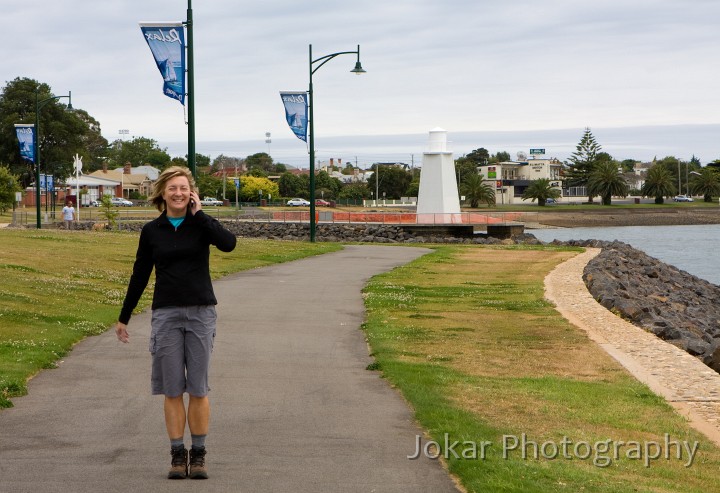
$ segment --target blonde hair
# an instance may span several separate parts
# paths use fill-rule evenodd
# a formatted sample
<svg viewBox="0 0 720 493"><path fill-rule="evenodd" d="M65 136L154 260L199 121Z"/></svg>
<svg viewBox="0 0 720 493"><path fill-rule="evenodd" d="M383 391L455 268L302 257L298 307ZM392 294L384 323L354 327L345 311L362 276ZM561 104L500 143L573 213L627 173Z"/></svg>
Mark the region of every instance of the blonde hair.
<svg viewBox="0 0 720 493"><path fill-rule="evenodd" d="M194 179L189 169L185 167L177 166L172 166L163 171L153 185L153 190L149 198L150 203L154 206L162 213L166 208L165 200L162 198L168 181L174 178L181 176L187 177L191 190L197 191Z"/></svg>

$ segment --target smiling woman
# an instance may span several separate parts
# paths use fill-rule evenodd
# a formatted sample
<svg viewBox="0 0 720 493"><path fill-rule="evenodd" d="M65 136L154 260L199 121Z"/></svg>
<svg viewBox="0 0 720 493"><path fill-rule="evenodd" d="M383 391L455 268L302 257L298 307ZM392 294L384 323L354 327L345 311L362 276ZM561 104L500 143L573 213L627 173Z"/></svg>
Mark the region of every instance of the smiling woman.
<svg viewBox="0 0 720 493"><path fill-rule="evenodd" d="M205 438L208 432L210 407L208 393L209 364L215 336L217 302L212 286L209 261L211 244L223 252L231 252L236 246L237 238L217 221L203 213L190 170L182 167L170 167L161 173L154 186L151 201L162 213L158 218L146 224L142 229L132 274L116 327L116 335L121 342L130 343L127 326L154 270L156 281L153 295L150 349L152 357L151 387L153 395L164 395L164 415L171 446L172 464L168 479L181 479L188 476L188 452L183 442L186 425L190 429L192 444L189 457L190 478L206 479L208 475L205 465ZM183 398L184 392L190 396L187 411Z"/></svg>

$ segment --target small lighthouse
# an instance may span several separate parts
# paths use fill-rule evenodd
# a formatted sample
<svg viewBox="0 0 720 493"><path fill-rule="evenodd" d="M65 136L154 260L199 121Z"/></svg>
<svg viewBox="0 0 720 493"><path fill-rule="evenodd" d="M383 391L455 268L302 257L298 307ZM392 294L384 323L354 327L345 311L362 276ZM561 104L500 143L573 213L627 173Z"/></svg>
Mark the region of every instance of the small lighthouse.
<svg viewBox="0 0 720 493"><path fill-rule="evenodd" d="M453 153L447 149L447 131L441 128L435 128L429 132L428 150L423 155L423 164L420 177L417 208L418 222L422 222L421 214L434 214L432 223L443 222L456 222L458 216L452 216L460 213L460 204L454 166Z"/></svg>

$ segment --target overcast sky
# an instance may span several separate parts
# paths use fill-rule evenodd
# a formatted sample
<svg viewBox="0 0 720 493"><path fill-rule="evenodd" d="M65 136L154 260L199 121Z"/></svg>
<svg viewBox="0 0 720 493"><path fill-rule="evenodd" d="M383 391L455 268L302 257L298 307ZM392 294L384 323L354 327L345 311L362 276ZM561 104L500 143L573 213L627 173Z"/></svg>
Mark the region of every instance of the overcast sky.
<svg viewBox="0 0 720 493"><path fill-rule="evenodd" d="M717 0L605 0L591 3L574 0L365 0L357 2L334 0L197 1L193 2L197 141L263 139L266 131L276 138L291 138L278 91L308 89L308 44L312 43L314 57L361 47L361 62L367 73L359 77L349 73L356 59L349 54L332 60L314 75L316 136L419 134L439 126L451 132L564 129L568 128L720 123L718 59L720 4ZM183 141L187 135L182 105L162 94L162 81L137 22L185 20L187 0L116 0L109 2L82 0L4 2L0 25L0 83L26 76L49 84L57 96L72 91L73 105L86 110L100 122L104 136L113 141L122 129L161 141Z"/></svg>

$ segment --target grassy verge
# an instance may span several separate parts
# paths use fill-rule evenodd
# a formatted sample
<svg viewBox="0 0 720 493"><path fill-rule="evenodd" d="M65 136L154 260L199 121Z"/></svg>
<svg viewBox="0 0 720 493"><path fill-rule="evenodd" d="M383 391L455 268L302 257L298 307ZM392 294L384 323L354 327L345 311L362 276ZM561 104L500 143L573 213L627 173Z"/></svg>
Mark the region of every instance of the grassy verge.
<svg viewBox="0 0 720 493"><path fill-rule="evenodd" d="M42 369L55 367L55 362L68 352L74 344L85 337L102 333L117 319L131 271L137 247L138 234L126 233L72 232L53 230L27 230L1 229L0 234L0 339L0 407L11 406L10 398L25 394L27 379ZM278 242L239 239L236 249L230 253L222 253L215 249L211 256L211 274L215 278L231 273L340 249L337 243ZM151 304L152 284L141 299L138 312Z"/></svg>
<svg viewBox="0 0 720 493"><path fill-rule="evenodd" d="M446 246L410 264L374 278L365 289L368 317L364 327L376 361L372 366L400 390L414 408L417 420L440 447L429 446L429 455L440 454L470 492L699 492L716 491L720 450L695 431L665 401L638 382L580 331L566 322L543 297L543 278L554 266L577 252L569 249L533 248L496 248ZM666 433L669 441L700 443L692 465L686 467L691 453L665 446ZM655 454L654 444L661 446L660 458L645 460Z"/></svg>

